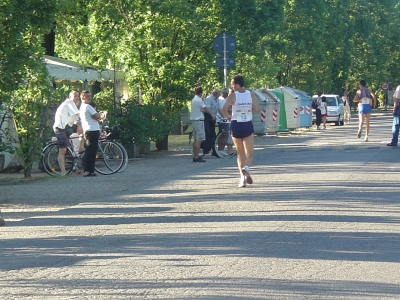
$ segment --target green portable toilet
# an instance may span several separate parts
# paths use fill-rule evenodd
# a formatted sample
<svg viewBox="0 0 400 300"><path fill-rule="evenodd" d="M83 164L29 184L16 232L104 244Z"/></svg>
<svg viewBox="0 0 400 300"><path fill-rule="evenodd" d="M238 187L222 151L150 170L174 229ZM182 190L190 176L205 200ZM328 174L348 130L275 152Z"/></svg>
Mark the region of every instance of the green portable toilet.
<svg viewBox="0 0 400 300"><path fill-rule="evenodd" d="M278 97L280 101L279 120L279 127L278 132L288 132L286 114L284 96L283 92L276 89L269 89L268 91L272 92L272 93Z"/></svg>

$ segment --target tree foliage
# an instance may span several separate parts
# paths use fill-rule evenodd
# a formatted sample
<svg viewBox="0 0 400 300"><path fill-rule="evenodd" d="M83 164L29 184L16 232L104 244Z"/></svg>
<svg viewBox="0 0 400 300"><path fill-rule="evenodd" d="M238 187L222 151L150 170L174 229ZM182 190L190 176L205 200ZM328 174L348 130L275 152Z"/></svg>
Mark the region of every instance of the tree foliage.
<svg viewBox="0 0 400 300"><path fill-rule="evenodd" d="M39 1L27 0L1 0L0 5L0 49L0 109L6 112L12 111L16 121L21 147L17 150L22 158L25 168L24 177L30 177L32 164L40 147L40 138L45 125L44 110L48 102L50 82L47 77L47 72L42 58L43 54L43 35L50 32L55 18L55 14L58 10L58 0L43 0ZM2 144L0 148L5 148Z"/></svg>
<svg viewBox="0 0 400 300"><path fill-rule="evenodd" d="M383 81L389 80L394 85L400 82L400 71L395 63L399 58L399 18L400 0L249 0L245 2L236 0L95 0L58 0L0 0L0 42L4 45L0 50L0 101L11 103L11 92L24 85L32 74L26 70L37 70L38 57L42 54L42 36L56 23L56 51L60 56L101 69L116 67L125 71L132 95L139 88L143 96L142 104L162 107L164 114L172 114L180 109L192 97L191 91L194 86L201 86L207 91L223 85L223 71L215 67L216 54L212 48L212 41L220 32L228 32L236 38L237 46L234 55L236 66L227 74L239 73L245 75L247 88L274 87L281 85L289 85L312 93L318 90L335 93L356 89L360 78L366 79L370 87L376 91ZM169 120L165 119L165 127L170 126Z"/></svg>

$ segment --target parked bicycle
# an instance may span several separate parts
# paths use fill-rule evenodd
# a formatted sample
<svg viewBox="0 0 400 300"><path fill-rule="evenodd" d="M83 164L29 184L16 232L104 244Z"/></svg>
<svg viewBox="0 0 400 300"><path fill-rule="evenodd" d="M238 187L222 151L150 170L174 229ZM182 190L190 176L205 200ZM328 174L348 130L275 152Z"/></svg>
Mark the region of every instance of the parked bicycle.
<svg viewBox="0 0 400 300"><path fill-rule="evenodd" d="M221 158L231 158L236 155L236 149L233 142L231 134L230 125L228 122L227 124L225 119L221 124L221 128L215 139L214 144L216 154ZM190 152L193 156L193 132L189 132L188 141L188 146L190 150Z"/></svg>
<svg viewBox="0 0 400 300"><path fill-rule="evenodd" d="M220 123L220 130L216 137L214 145L216 154L221 158L231 158L236 155L236 149L233 142L231 132L230 125L231 124L226 122L226 120L222 120L224 121Z"/></svg>
<svg viewBox="0 0 400 300"><path fill-rule="evenodd" d="M95 169L99 174L108 175L118 172L122 172L126 169L128 162L128 156L124 147L119 143L115 141L116 127L114 127L109 131L108 126L102 126L106 134L101 136L98 142L98 148L96 156ZM58 161L58 156L59 148L56 141L53 141L42 149L42 156L41 158L44 170L50 175L61 175L61 172ZM65 166L67 174L71 173L75 169L82 169L82 162L84 158L84 153L81 154L76 152L73 146L73 140L80 137L69 137L71 146L66 149L66 156Z"/></svg>

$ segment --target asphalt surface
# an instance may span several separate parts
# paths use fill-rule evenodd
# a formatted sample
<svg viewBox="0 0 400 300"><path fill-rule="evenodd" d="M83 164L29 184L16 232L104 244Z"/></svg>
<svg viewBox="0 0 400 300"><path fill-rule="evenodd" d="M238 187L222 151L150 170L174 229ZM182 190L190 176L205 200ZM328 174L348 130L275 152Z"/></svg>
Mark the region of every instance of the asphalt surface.
<svg viewBox="0 0 400 300"><path fill-rule="evenodd" d="M334 299L400 299L400 225L399 191L400 148L386 146L391 137L391 118L389 113L380 112L372 117L369 143L357 138L357 124L329 127L324 131L304 131L300 134L256 138L255 166L251 168L254 184L244 188L237 188L238 178L235 159L222 160L207 155L207 163L192 163L188 151L162 153L133 161L123 173L110 176L53 178L26 184L0 186L0 203L6 224L0 228L0 299Z"/></svg>

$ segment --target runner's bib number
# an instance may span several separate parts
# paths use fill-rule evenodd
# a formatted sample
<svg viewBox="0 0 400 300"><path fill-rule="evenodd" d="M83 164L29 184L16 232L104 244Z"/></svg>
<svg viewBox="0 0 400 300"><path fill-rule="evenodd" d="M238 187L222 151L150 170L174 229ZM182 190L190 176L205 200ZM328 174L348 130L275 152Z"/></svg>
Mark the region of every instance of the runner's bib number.
<svg viewBox="0 0 400 300"><path fill-rule="evenodd" d="M244 111L238 110L236 111L237 117L237 122L247 122L252 120L252 112L250 111Z"/></svg>
<svg viewBox="0 0 400 300"><path fill-rule="evenodd" d="M362 104L370 104L370 99L365 97L364 96L361 100Z"/></svg>

